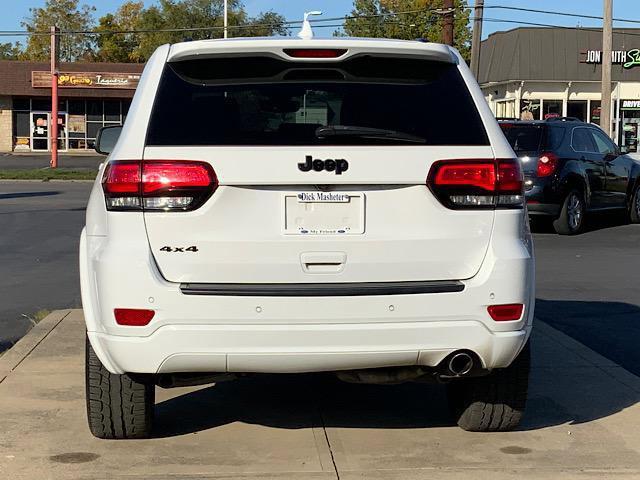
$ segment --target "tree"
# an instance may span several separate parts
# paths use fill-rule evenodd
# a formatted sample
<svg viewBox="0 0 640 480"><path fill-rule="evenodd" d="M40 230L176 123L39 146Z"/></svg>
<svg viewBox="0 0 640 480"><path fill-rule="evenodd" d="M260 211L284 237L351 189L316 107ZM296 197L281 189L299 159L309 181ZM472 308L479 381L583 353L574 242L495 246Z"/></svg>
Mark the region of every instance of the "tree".
<svg viewBox="0 0 640 480"><path fill-rule="evenodd" d="M140 35L133 33L118 33L110 34L105 32L126 32L138 29L141 17L144 7L144 1L139 1L129 0L122 4L114 14L109 13L100 18L98 27L95 28L96 32L104 32L96 36L97 51L96 56L96 60L107 62L136 62L141 60L135 53L137 47L140 42Z"/></svg>
<svg viewBox="0 0 640 480"><path fill-rule="evenodd" d="M422 38L434 42L442 42L443 15L434 11L443 8L443 0L354 0L354 6L349 19L345 20L344 31L348 36L363 37L378 37L404 39L411 39ZM471 32L469 20L470 14L466 0L455 0L455 14L454 31L455 45L466 60L470 59L470 48ZM395 15L400 12L410 12L410 13Z"/></svg>
<svg viewBox="0 0 640 480"><path fill-rule="evenodd" d="M85 5L79 6L79 0L47 0L43 8L29 8L30 14L21 24L29 32L48 32L51 26L57 26L63 31L85 31L93 29L93 14L95 7ZM60 60L65 61L73 61L90 58L93 51L93 40L91 36L79 34L65 34L60 36ZM45 61L50 58L50 37L46 35L30 35L23 55L24 59Z"/></svg>
<svg viewBox="0 0 640 480"><path fill-rule="evenodd" d="M20 58L22 51L21 44L17 43L13 44L8 42L6 43L0 43L0 60L16 60Z"/></svg>
<svg viewBox="0 0 640 480"><path fill-rule="evenodd" d="M132 51L136 61L146 61L159 44L180 42L187 39L196 40L223 37L223 0L160 0L157 6L152 6L141 12L137 28L146 32L140 34L138 46ZM243 3L239 0L228 0L228 11L229 36L268 36L276 34L286 34L287 30L284 24L285 20L282 16L271 11L259 14L256 18L249 17L244 8ZM161 31L169 29L174 31Z"/></svg>

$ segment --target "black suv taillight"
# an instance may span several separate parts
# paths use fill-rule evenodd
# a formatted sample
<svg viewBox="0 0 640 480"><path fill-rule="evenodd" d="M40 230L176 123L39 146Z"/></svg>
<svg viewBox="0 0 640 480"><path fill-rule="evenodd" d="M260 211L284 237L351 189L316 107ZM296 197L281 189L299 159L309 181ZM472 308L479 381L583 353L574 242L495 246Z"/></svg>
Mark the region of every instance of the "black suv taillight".
<svg viewBox="0 0 640 480"><path fill-rule="evenodd" d="M218 183L214 170L208 163L197 161L159 160L145 161L133 160L131 161L114 161L107 164L103 175L102 184L108 210L182 211L191 211L202 205L213 193L217 187Z"/></svg>
<svg viewBox="0 0 640 480"><path fill-rule="evenodd" d="M442 204L449 208L458 209L523 208L523 174L519 161L515 159L481 159L479 160L444 160L435 162L431 168L427 180L427 185Z"/></svg>

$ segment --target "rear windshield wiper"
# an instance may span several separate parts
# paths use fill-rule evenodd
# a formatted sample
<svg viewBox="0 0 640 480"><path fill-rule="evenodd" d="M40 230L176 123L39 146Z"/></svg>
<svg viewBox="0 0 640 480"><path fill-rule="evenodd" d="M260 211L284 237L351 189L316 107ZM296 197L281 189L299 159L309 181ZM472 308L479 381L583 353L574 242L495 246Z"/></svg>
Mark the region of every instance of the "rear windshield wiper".
<svg viewBox="0 0 640 480"><path fill-rule="evenodd" d="M383 138L393 140L415 143L426 143L425 139L421 137L406 133L392 130L356 126L342 125L332 125L328 126L321 126L314 131L317 138L348 136L353 136L365 138Z"/></svg>

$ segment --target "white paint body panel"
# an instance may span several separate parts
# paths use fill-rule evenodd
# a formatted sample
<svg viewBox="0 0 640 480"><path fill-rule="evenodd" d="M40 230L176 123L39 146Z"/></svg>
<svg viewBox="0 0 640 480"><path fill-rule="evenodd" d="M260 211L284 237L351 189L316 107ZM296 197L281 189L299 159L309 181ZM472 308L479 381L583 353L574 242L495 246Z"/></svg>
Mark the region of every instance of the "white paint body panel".
<svg viewBox="0 0 640 480"><path fill-rule="evenodd" d="M80 247L81 292L89 338L102 363L113 373L202 372L304 372L409 365L435 366L454 350L469 349L477 353L486 368L507 367L530 336L534 303L534 266L526 210L450 210L441 205L424 184L432 162L445 159L514 157L469 71L456 52L444 46L414 42L340 39L304 41L288 39L208 41L160 47L148 62L118 144L108 159L192 159L210 162L220 179L220 187L200 209L184 213L107 212L99 176L92 191ZM491 145L486 147L365 146L351 147L144 147L146 129L162 69L167 60L268 50L281 57L282 47L348 48L350 52L373 51L396 55L420 55L457 64L481 114ZM466 289L457 293L344 297L248 297L183 295L180 282L263 283L334 283L404 281L461 280ZM325 235L309 237L286 235L282 232L284 196L304 191L317 184L332 184L332 191L362 192L366 201L363 235ZM329 172L300 172L296 166L307 154L319 158L349 158L349 173L339 176ZM113 308L149 308L157 312L148 327L126 327L115 324ZM519 321L496 323L487 315L488 304L525 303L525 313ZM171 256L158 251L163 245L198 245L198 255ZM332 270L309 268L309 261L339 258L340 268Z"/></svg>

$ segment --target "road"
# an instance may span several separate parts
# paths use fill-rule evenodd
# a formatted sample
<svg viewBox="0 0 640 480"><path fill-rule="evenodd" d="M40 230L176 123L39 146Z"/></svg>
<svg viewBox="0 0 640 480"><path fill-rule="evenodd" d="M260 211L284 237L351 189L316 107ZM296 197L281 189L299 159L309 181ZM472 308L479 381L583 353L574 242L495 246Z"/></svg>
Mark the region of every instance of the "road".
<svg viewBox="0 0 640 480"><path fill-rule="evenodd" d="M44 168L49 167L50 158L50 154L30 153L0 153L0 170L7 169L21 169ZM92 169L97 170L97 166L106 158L90 151L86 154L65 154L63 153L59 155L58 163L59 167L78 169Z"/></svg>
<svg viewBox="0 0 640 480"><path fill-rule="evenodd" d="M84 221L86 203L91 186L89 182L53 182L0 182L0 351L9 347L29 329L32 324L24 315L32 315L42 309L77 307L81 305L79 289L77 254L80 234Z"/></svg>
<svg viewBox="0 0 640 480"><path fill-rule="evenodd" d="M534 236L537 259L537 317L637 375L640 375L640 350L637 345L640 334L640 225L623 225L621 219L606 220L602 217L591 220L591 230L577 237L560 237L544 228L538 228ZM71 308L80 306L77 257L79 235L84 222L84 210L91 184L77 182L0 182L0 222L2 229L0 242L0 350L9 346L29 328L31 322L22 315L30 315L41 309Z"/></svg>

